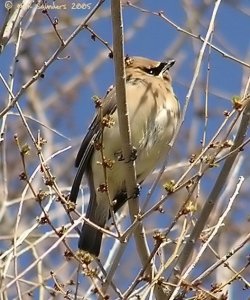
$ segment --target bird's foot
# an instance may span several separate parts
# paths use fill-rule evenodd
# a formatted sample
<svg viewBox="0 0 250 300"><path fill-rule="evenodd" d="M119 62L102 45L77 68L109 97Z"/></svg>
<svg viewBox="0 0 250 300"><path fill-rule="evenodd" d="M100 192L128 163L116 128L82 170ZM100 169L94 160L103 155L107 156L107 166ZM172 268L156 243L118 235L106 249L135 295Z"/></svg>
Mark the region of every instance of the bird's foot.
<svg viewBox="0 0 250 300"><path fill-rule="evenodd" d="M127 162L135 161L137 158L137 149L134 147L132 147L132 149L129 160ZM124 161L125 159L122 153L122 151L118 151L115 153L115 157L116 156L118 161Z"/></svg>

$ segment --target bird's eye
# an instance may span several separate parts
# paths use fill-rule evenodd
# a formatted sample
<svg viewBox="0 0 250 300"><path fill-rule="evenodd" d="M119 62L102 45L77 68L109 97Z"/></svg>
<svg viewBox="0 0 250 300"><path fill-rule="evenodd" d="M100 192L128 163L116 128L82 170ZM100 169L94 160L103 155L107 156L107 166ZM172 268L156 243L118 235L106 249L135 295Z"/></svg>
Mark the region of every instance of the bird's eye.
<svg viewBox="0 0 250 300"><path fill-rule="evenodd" d="M156 76L160 74L159 73L157 69L158 68L144 68L144 71L149 74L152 75Z"/></svg>
<svg viewBox="0 0 250 300"><path fill-rule="evenodd" d="M155 73L155 70L153 69L148 69L148 73L152 75L156 74Z"/></svg>

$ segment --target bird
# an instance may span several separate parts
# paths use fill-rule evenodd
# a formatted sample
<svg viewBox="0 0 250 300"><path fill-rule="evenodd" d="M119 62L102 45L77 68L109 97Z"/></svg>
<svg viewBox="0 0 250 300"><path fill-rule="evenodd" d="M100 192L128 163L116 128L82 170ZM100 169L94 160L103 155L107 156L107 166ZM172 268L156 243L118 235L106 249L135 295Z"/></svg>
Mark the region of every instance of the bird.
<svg viewBox="0 0 250 300"><path fill-rule="evenodd" d="M128 55L125 59L125 80L126 98L128 110L132 145L136 153L135 157L136 179L139 186L156 167L167 154L169 144L175 135L180 117L180 106L172 86L172 81L169 71L176 61L172 60L157 61L142 57ZM119 130L117 109L116 88L112 87L101 101L100 107L97 111L82 142L75 161L75 167L78 168L70 191L69 200L76 203L83 176L86 175L88 185L90 193L90 198L85 217L103 229L111 216L111 208L115 214L127 201L125 177L123 169L124 163L122 156L121 136ZM84 221L78 243L79 250L89 253L95 257L99 257L103 232L99 229ZM104 168L104 162L108 166Z"/></svg>

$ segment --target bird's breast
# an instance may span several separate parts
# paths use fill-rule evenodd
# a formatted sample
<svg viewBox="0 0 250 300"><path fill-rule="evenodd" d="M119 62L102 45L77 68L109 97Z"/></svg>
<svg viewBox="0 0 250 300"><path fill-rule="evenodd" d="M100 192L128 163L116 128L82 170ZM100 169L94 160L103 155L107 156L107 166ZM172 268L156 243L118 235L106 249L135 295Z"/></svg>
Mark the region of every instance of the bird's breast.
<svg viewBox="0 0 250 300"><path fill-rule="evenodd" d="M167 151L168 145L172 139L177 125L179 109L175 96L166 91L155 93L153 87L140 82L136 84L127 85L127 99L130 124L132 145L136 148L137 153L137 157L135 161L138 182L142 182L157 165ZM114 124L111 128L105 128L103 132L103 151L104 157L114 161L112 168L105 170L111 197L115 196L118 191L125 188L124 161L120 160L122 152L120 131L119 130L117 110L112 116ZM100 151L95 151L92 160L92 166L95 184L97 186L104 182L104 173L101 164L96 165L96 162L102 160Z"/></svg>
<svg viewBox="0 0 250 300"><path fill-rule="evenodd" d="M148 122L142 137L138 144L137 150L138 156L136 162L136 171L139 178L139 181L143 181L148 175L157 165L162 159L167 152L168 146L173 137L176 128L175 113L174 111L163 105Z"/></svg>

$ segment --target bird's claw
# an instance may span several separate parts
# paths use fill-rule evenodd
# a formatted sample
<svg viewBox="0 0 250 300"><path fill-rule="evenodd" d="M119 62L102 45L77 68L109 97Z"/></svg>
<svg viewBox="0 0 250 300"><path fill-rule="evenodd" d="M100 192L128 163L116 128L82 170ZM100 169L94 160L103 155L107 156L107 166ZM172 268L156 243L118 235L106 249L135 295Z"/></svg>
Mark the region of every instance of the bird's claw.
<svg viewBox="0 0 250 300"><path fill-rule="evenodd" d="M132 147L132 150L128 161L127 162L135 161L137 158L137 149L134 147ZM122 151L118 151L120 152L116 152L115 155L116 156L118 161L124 161L125 159L122 153Z"/></svg>
<svg viewBox="0 0 250 300"><path fill-rule="evenodd" d="M137 158L137 150L133 145L132 150L130 156L130 161L135 161Z"/></svg>

